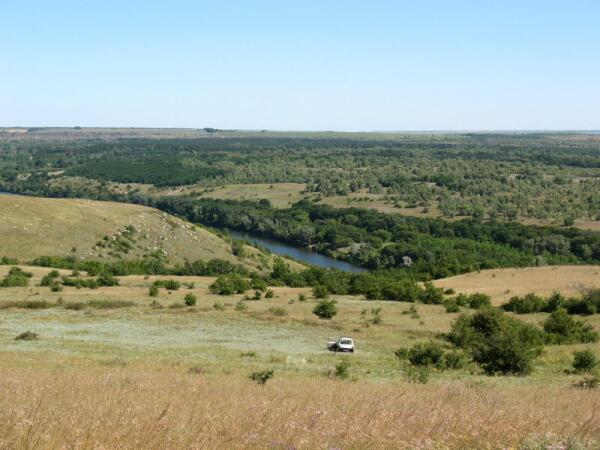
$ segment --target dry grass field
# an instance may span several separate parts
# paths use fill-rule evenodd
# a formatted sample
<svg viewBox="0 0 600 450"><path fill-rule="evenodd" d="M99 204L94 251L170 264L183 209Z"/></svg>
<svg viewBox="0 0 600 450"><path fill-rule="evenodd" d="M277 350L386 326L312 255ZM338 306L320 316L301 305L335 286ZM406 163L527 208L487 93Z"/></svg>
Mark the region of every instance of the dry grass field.
<svg viewBox="0 0 600 450"><path fill-rule="evenodd" d="M264 254L247 245L247 257L241 260L232 253L231 244L215 234L209 231L152 208L130 204L73 199L52 199L0 194L0 209L2 216L0 223L0 255L16 258L21 261L28 261L41 256L74 256L84 259L102 259L107 260L135 258L158 251L171 263L196 260L223 259L235 264L242 264L253 270L267 270L272 264L273 256ZM120 251L115 241L126 234L126 226L133 230L131 246L126 252ZM292 263L296 268L301 265Z"/></svg>
<svg viewBox="0 0 600 450"><path fill-rule="evenodd" d="M372 301L350 296L337 296L339 314L331 321L318 320L311 312L315 302L309 289L273 287L275 298L244 302L241 295L217 296L207 290L214 277L119 276L120 286L91 289L66 287L59 293L38 285L50 268L23 267L34 274L28 287L0 289L0 448L20 449L101 448L162 448L383 449L547 449L540 434L552 433L549 443L560 443L561 438L576 437L580 449L594 449L600 441L600 419L597 415L600 393L570 387L581 376L567 373L574 349L590 348L600 354L600 344L549 346L536 364L532 375L525 377L486 377L473 367L454 371L432 372L428 385L416 384L394 355L396 348L432 338L448 330L457 313L447 314L443 306ZM338 355L325 351L326 340L341 335L351 335L358 345L355 355ZM149 297L149 286L157 279L175 278L183 285L176 291L160 290L158 297ZM262 387L249 379L249 374L260 370L274 370L274 377ZM333 377L335 365L342 361L349 362L349 379ZM27 330L39 334L38 340L20 341L14 337ZM194 307L184 306L184 297L191 292L199 299ZM381 307L382 323L372 323L372 309ZM535 314L522 318L538 324L545 315ZM584 319L600 330L599 316ZM0 278L8 272L9 266L1 266ZM297 299L302 292L308 300ZM408 312L413 305L417 314Z"/></svg>
<svg viewBox="0 0 600 450"><path fill-rule="evenodd" d="M581 265L579 266L556 266L498 269L485 270L434 281L435 286L446 288L452 288L459 292L471 293L476 292L482 292L491 296L496 305L504 303L514 296L523 296L531 292L546 297L556 290L567 296L577 296L581 294L583 289L600 288L600 266Z"/></svg>

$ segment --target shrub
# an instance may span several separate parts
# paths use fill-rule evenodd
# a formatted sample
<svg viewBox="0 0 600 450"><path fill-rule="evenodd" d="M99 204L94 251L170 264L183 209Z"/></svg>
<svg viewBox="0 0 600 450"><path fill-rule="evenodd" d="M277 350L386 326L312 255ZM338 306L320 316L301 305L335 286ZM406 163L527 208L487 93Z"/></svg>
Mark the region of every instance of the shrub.
<svg viewBox="0 0 600 450"><path fill-rule="evenodd" d="M303 302L307 301L306 300L306 295L304 294L299 294L298 299L298 301Z"/></svg>
<svg viewBox="0 0 600 450"><path fill-rule="evenodd" d="M413 383L424 384L428 383L430 376L430 372L427 367L423 367L408 366L404 370L406 376L409 382Z"/></svg>
<svg viewBox="0 0 600 450"><path fill-rule="evenodd" d="M417 344L408 351L408 359L414 366L429 366L440 367L442 364L444 351L442 345L436 342L433 341L426 343Z"/></svg>
<svg viewBox="0 0 600 450"><path fill-rule="evenodd" d="M343 379L347 379L349 376L349 369L350 365L348 361L346 360L341 360L335 367L334 376L337 378Z"/></svg>
<svg viewBox="0 0 600 450"><path fill-rule="evenodd" d="M117 278L112 275L107 273L102 273L97 279L97 283L99 286L103 286L107 287L111 286L115 286L119 285L119 282Z"/></svg>
<svg viewBox="0 0 600 450"><path fill-rule="evenodd" d="M60 273L56 270L52 270L52 271L45 275L42 279L40 283L40 286L51 286L51 284L54 280L60 276Z"/></svg>
<svg viewBox="0 0 600 450"><path fill-rule="evenodd" d="M269 299L274 298L274 291L270 289L268 289L265 294L265 298Z"/></svg>
<svg viewBox="0 0 600 450"><path fill-rule="evenodd" d="M237 274L227 274L219 277L209 288L211 292L220 295L231 295L236 293L240 294L243 293L250 288L250 283L245 279L241 276Z"/></svg>
<svg viewBox="0 0 600 450"><path fill-rule="evenodd" d="M448 339L458 347L467 351L475 362L479 364L487 374L526 374L531 371L533 360L542 353L543 333L533 326L507 316L500 309L487 307L479 310L473 315L462 315L454 321Z"/></svg>
<svg viewBox="0 0 600 450"><path fill-rule="evenodd" d="M254 372L251 374L249 378L254 381L260 385L264 385L270 379L274 376L274 374L273 370L263 370L265 371L260 371Z"/></svg>
<svg viewBox="0 0 600 450"><path fill-rule="evenodd" d="M196 305L197 299L195 295L190 293L189 293L185 295L184 299L184 303L188 306L192 306Z"/></svg>
<svg viewBox="0 0 600 450"><path fill-rule="evenodd" d="M324 285L318 285L314 287L313 288L313 297L319 299L324 299L328 298L329 293L327 287Z"/></svg>
<svg viewBox="0 0 600 450"><path fill-rule="evenodd" d="M546 334L546 342L553 344L563 344L584 343L597 342L599 337L598 333L594 331L592 326L581 321L576 320L569 316L564 308L560 308L551 313L550 317L544 322L543 327Z"/></svg>
<svg viewBox="0 0 600 450"><path fill-rule="evenodd" d="M432 282L425 282L424 285L424 289L420 292L419 297L419 301L425 304L442 304L444 299L443 290L434 286Z"/></svg>
<svg viewBox="0 0 600 450"><path fill-rule="evenodd" d="M262 298L262 294L261 291L257 290L254 292L254 296L251 298L254 300L260 300Z"/></svg>
<svg viewBox="0 0 600 450"><path fill-rule="evenodd" d="M455 350L447 351L440 342L431 341L430 342L417 344L410 348L403 348L396 350L395 355L400 359L406 359L414 366L434 367L441 370L448 369L458 369L463 368L466 364L466 358L463 353Z"/></svg>
<svg viewBox="0 0 600 450"><path fill-rule="evenodd" d="M337 313L336 301L328 299L321 299L317 304L312 311L315 315L321 319L329 320L334 317Z"/></svg>
<svg viewBox="0 0 600 450"><path fill-rule="evenodd" d="M152 285L158 288L160 288L161 287L171 291L180 289L180 284L177 280L169 279L167 280L156 280Z"/></svg>
<svg viewBox="0 0 600 450"><path fill-rule="evenodd" d="M26 340L24 341L38 340L40 336L36 333L32 332L28 330L22 333L15 337L15 340Z"/></svg>
<svg viewBox="0 0 600 450"><path fill-rule="evenodd" d="M491 306L491 300L489 296L485 294L481 293L472 293L468 298L468 306L473 309L478 309L484 306Z"/></svg>
<svg viewBox="0 0 600 450"><path fill-rule="evenodd" d="M159 290L158 286L154 285L151 285L149 288L149 296L152 297L157 297L159 294Z"/></svg>
<svg viewBox="0 0 600 450"><path fill-rule="evenodd" d="M447 313L455 313L460 311L460 307L458 303L454 300L450 299L446 299L443 304L445 308Z"/></svg>
<svg viewBox="0 0 600 450"><path fill-rule="evenodd" d="M29 283L29 278L31 278L33 273L25 272L20 268L15 266L10 268L8 275L0 282L0 287L27 287Z"/></svg>
<svg viewBox="0 0 600 450"><path fill-rule="evenodd" d="M548 301L531 293L530 293L523 297L513 296L508 302L501 307L506 311L512 311L518 314L529 314L544 311L548 309Z"/></svg>
<svg viewBox="0 0 600 450"><path fill-rule="evenodd" d="M87 304L88 307L98 309L112 309L130 307L135 306L135 303L131 301L119 300L90 300Z"/></svg>
<svg viewBox="0 0 600 450"><path fill-rule="evenodd" d="M50 288L52 292L59 292L63 290L63 286L58 282L55 280L53 280L50 285Z"/></svg>
<svg viewBox="0 0 600 450"><path fill-rule="evenodd" d="M573 361L572 366L575 372L588 372L594 369L598 364L598 360L594 353L590 350L585 350L581 351L575 351L573 354Z"/></svg>

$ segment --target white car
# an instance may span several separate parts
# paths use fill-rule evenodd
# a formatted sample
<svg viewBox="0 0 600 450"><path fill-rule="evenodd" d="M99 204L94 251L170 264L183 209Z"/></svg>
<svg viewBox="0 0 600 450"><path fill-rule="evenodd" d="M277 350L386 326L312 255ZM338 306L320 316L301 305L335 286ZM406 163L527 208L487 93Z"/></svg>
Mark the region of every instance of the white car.
<svg viewBox="0 0 600 450"><path fill-rule="evenodd" d="M327 347L329 351L340 352L349 352L354 353L355 347L353 339L348 337L342 337L335 341L328 341Z"/></svg>

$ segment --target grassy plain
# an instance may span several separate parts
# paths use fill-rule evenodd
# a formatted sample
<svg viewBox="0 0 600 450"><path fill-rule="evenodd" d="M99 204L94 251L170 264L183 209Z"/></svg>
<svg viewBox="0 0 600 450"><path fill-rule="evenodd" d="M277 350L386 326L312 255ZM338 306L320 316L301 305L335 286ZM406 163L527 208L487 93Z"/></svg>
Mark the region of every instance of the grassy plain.
<svg viewBox="0 0 600 450"><path fill-rule="evenodd" d="M458 371L433 372L427 385L416 384L393 354L397 348L435 337L447 331L458 314L447 314L442 306L372 301L350 296L337 296L339 314L331 321L318 320L311 312L315 302L309 289L273 287L275 298L241 302L242 295L216 296L207 291L214 277L119 277L120 285L92 290L67 287L60 293L38 285L47 268L23 267L34 274L27 288L0 288L0 448L352 448L495 449L515 447L538 432L600 440L600 420L596 415L600 394L570 387L580 376L566 373L573 349L590 348L600 354L600 345L549 346L529 377L485 377L472 367ZM325 351L327 339L346 334L355 338L358 351L352 355L338 355ZM195 284L171 292L161 289L158 297L149 297L149 286L157 279L167 278ZM258 370L274 370L274 378L262 387L247 378ZM335 378L335 367L341 360L349 363L349 379ZM14 337L27 330L37 333L39 340L17 341ZM199 300L195 307L183 307L185 294L195 294ZM372 308L382 308L380 325L372 322ZM26 302L46 301L45 307L25 307ZM600 318L593 316L587 320L600 331ZM544 315L529 315L526 319L537 324ZM8 266L1 266L0 276L7 274ZM297 300L300 293L307 295L307 301Z"/></svg>

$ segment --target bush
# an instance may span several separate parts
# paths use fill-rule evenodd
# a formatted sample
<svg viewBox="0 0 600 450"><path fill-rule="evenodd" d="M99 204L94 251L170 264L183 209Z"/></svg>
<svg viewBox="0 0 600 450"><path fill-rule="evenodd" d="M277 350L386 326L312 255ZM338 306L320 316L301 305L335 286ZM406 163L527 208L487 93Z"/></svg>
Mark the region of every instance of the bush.
<svg viewBox="0 0 600 450"><path fill-rule="evenodd" d="M350 365L348 361L346 360L341 360L335 367L334 376L337 378L343 379L347 379L349 376L349 369Z"/></svg>
<svg viewBox="0 0 600 450"><path fill-rule="evenodd" d="M274 298L274 291L270 289L268 289L265 294L265 298L269 299Z"/></svg>
<svg viewBox="0 0 600 450"><path fill-rule="evenodd" d="M24 341L38 340L40 336L36 333L32 332L28 330L28 331L22 333L15 337L15 340L26 340Z"/></svg>
<svg viewBox="0 0 600 450"><path fill-rule="evenodd" d="M474 361L479 364L487 374L516 374L523 375L531 372L533 360L542 353L543 333L533 326L507 316L499 309L487 307L479 310L473 315L462 315L454 321L448 338L452 343L468 352Z"/></svg>
<svg viewBox="0 0 600 450"><path fill-rule="evenodd" d="M52 271L45 275L42 279L40 283L40 286L51 286L51 285L53 281L54 280L60 276L60 273L56 270L52 270Z"/></svg>
<svg viewBox="0 0 600 450"><path fill-rule="evenodd" d="M107 287L111 286L115 286L119 285L119 282L117 278L112 275L107 273L102 273L97 279L97 285Z"/></svg>
<svg viewBox="0 0 600 450"><path fill-rule="evenodd" d="M261 371L253 372L250 376L249 378L254 381L260 385L263 385L270 379L274 376L274 374L273 370L264 370L266 371Z"/></svg>
<svg viewBox="0 0 600 450"><path fill-rule="evenodd" d="M581 321L576 320L569 316L564 308L560 308L551 313L550 317L544 322L543 327L546 334L545 338L547 343L554 344L565 344L584 343L597 342L599 337L598 333L594 331L592 326Z"/></svg>
<svg viewBox="0 0 600 450"><path fill-rule="evenodd" d="M154 285L153 285L149 287L149 296L152 297L157 297L159 294L159 290L158 286Z"/></svg>
<svg viewBox="0 0 600 450"><path fill-rule="evenodd" d="M254 293L254 297L253 295L252 300L260 300L262 298L262 294L261 291L257 290Z"/></svg>
<svg viewBox="0 0 600 450"><path fill-rule="evenodd" d="M424 290L421 291L419 295L419 301L425 304L441 304L444 300L443 290L434 286L432 282L425 282L424 285Z"/></svg>
<svg viewBox="0 0 600 450"><path fill-rule="evenodd" d="M184 299L184 303L188 306L192 306L196 305L197 299L195 295L190 293L189 293L185 295Z"/></svg>
<svg viewBox="0 0 600 450"><path fill-rule="evenodd" d="M327 287L324 285L318 285L314 287L313 288L313 297L319 299L324 299L328 298L329 293Z"/></svg>
<svg viewBox="0 0 600 450"><path fill-rule="evenodd" d="M527 314L545 311L548 309L548 301L531 293L530 293L523 297L513 296L508 303L502 305L502 310L515 312L518 314Z"/></svg>
<svg viewBox="0 0 600 450"><path fill-rule="evenodd" d="M458 303L454 300L450 299L446 299L443 304L445 308L447 313L455 313L460 311L460 307Z"/></svg>
<svg viewBox="0 0 600 450"><path fill-rule="evenodd" d="M489 296L485 294L481 293L472 293L468 298L468 306L473 309L478 309L484 306L491 306L491 300Z"/></svg>
<svg viewBox="0 0 600 450"><path fill-rule="evenodd" d="M337 313L336 301L328 299L321 299L313 309L312 312L321 319L329 320L334 317Z"/></svg>
<svg viewBox="0 0 600 450"><path fill-rule="evenodd" d="M575 351L573 354L573 361L572 366L575 372L588 372L594 369L598 364L598 360L594 353L590 350L585 350L581 351Z"/></svg>
<svg viewBox="0 0 600 450"><path fill-rule="evenodd" d="M0 287L27 287L29 283L29 278L31 278L33 274L25 271L18 267L11 267L8 274L0 283Z"/></svg>
<svg viewBox="0 0 600 450"><path fill-rule="evenodd" d="M156 280L153 284L153 286L159 288L161 287L171 291L178 290L179 290L180 286L180 283L176 280L171 279L167 280Z"/></svg>
<svg viewBox="0 0 600 450"><path fill-rule="evenodd" d="M53 280L50 285L50 288L52 292L59 292L63 290L63 286L58 282L59 281Z"/></svg>
<svg viewBox="0 0 600 450"><path fill-rule="evenodd" d="M243 293L250 288L250 283L245 279L241 276L237 274L227 274L219 277L209 288L211 292L220 295L231 295L236 293L240 294Z"/></svg>
<svg viewBox="0 0 600 450"><path fill-rule="evenodd" d="M410 348L401 348L394 353L400 359L406 359L414 366L434 367L441 370L448 369L458 369L463 368L466 364L466 359L464 353L457 351L446 351L441 343L434 341L417 344Z"/></svg>
<svg viewBox="0 0 600 450"><path fill-rule="evenodd" d="M304 294L299 294L298 299L298 301L303 302L307 301L306 300L306 295Z"/></svg>

